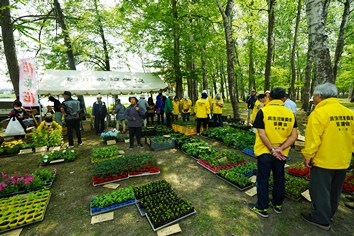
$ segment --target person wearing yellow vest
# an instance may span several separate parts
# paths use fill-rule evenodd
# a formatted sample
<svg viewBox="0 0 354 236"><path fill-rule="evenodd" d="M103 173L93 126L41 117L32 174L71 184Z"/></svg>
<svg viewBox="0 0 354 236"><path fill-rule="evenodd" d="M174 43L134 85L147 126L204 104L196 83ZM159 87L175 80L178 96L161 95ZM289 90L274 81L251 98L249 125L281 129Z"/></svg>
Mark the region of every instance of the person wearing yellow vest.
<svg viewBox="0 0 354 236"><path fill-rule="evenodd" d="M289 152L290 146L297 138L297 125L295 117L291 110L284 107L285 89L281 88L273 88L270 94L271 99L268 105L260 109L257 114L253 125L256 129L256 139L254 147L254 152L257 157L257 195L258 199L256 204L249 203L248 207L252 211L263 217L268 217L268 208L270 204L276 213L281 213L284 199L285 189L285 179L284 166L286 161L286 157ZM269 200L269 179L271 171L273 174L274 184L272 192L272 201Z"/></svg>
<svg viewBox="0 0 354 236"><path fill-rule="evenodd" d="M255 120L257 114L260 109L264 106L264 101L265 103L266 98L265 94L259 94L257 97L257 101L255 102L254 107L252 111L251 119L251 123L253 124Z"/></svg>
<svg viewBox="0 0 354 236"><path fill-rule="evenodd" d="M180 113L180 103L177 96L175 96L172 102L173 109L172 114L173 112L172 121L172 122L175 121L179 120L178 119L178 117Z"/></svg>
<svg viewBox="0 0 354 236"><path fill-rule="evenodd" d="M203 92L201 98L197 100L194 110L196 114L197 120L197 135L200 135L200 131L201 123L203 123L203 125L204 129L207 129L207 126L209 118L208 116L210 115L210 106L209 102L207 98L208 97L207 93Z"/></svg>
<svg viewBox="0 0 354 236"><path fill-rule="evenodd" d="M266 98L264 104L264 106L268 104L270 101L270 91L268 90L265 91Z"/></svg>
<svg viewBox="0 0 354 236"><path fill-rule="evenodd" d="M190 116L191 110L192 102L189 98L188 96L184 96L184 97L180 102L181 112L183 121L186 122L184 121L188 121L190 120Z"/></svg>
<svg viewBox="0 0 354 236"><path fill-rule="evenodd" d="M212 102L212 110L214 119L214 123L216 127L217 126L223 127L222 113L223 105L223 100L220 93L217 93L215 97Z"/></svg>
<svg viewBox="0 0 354 236"><path fill-rule="evenodd" d="M311 169L311 175L309 191L314 208L312 212L308 214L302 213L302 218L309 223L325 230L330 230L331 226L331 220L337 210L347 169L350 165L354 145L354 112L340 104L337 98L338 91L335 85L330 83L325 83L315 87L313 94L313 101L316 106L309 116L305 134L305 146L302 152L304 159L305 165Z"/></svg>
<svg viewBox="0 0 354 236"><path fill-rule="evenodd" d="M49 133L54 130L57 129L58 129L61 134L62 130L62 126L61 126L55 121L53 121L53 118L51 113L47 113L45 116L45 119L41 122L37 128L37 130L40 134L41 133L43 129L45 132Z"/></svg>

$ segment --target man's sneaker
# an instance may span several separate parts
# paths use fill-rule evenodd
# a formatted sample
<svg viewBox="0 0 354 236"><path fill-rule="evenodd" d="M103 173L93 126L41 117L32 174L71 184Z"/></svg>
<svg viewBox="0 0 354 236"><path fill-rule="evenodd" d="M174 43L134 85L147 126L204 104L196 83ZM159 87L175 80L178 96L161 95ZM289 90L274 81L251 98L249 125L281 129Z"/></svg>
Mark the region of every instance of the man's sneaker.
<svg viewBox="0 0 354 236"><path fill-rule="evenodd" d="M270 204L274 211L279 214L282 213L282 205L275 205L271 203L272 204Z"/></svg>
<svg viewBox="0 0 354 236"><path fill-rule="evenodd" d="M320 228L324 230L325 230L329 231L331 228L330 224L326 225L320 224L314 221L314 220L311 215L312 214L301 213L302 218L307 222Z"/></svg>
<svg viewBox="0 0 354 236"><path fill-rule="evenodd" d="M67 148L72 149L70 148L74 148L74 146L68 145L67 144Z"/></svg>
<svg viewBox="0 0 354 236"><path fill-rule="evenodd" d="M268 218L269 215L267 209L262 210L257 208L255 204L251 203L249 203L248 206L250 210L261 216L265 218Z"/></svg>
<svg viewBox="0 0 354 236"><path fill-rule="evenodd" d="M82 142L78 144L78 146L82 146L83 144L83 142Z"/></svg>
<svg viewBox="0 0 354 236"><path fill-rule="evenodd" d="M143 145L141 144L138 145L139 148L143 148Z"/></svg>

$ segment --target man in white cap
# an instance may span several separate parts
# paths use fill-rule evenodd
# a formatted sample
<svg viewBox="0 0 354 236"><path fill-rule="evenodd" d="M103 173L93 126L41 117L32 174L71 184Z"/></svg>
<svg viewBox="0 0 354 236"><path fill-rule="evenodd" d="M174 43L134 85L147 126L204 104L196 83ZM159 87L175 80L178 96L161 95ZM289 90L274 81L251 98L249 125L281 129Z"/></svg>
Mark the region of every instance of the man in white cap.
<svg viewBox="0 0 354 236"><path fill-rule="evenodd" d="M94 126L96 134L101 134L99 133L104 132L105 127L104 125L104 121L107 114L107 110L105 102L102 102L102 97L99 93L97 96L97 101L93 104L92 111L92 117L94 120Z"/></svg>

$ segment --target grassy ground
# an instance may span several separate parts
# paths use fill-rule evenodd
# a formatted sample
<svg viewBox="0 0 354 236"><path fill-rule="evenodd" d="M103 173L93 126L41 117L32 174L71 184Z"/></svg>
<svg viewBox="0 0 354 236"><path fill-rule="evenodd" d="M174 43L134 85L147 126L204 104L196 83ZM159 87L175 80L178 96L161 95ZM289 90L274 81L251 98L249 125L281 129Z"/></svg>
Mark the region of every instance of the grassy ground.
<svg viewBox="0 0 354 236"><path fill-rule="evenodd" d="M354 217L354 212L344 206L343 199L334 218L331 232L326 232L304 222L300 217L301 212L309 210L311 206L305 199L297 202L286 199L283 213L279 215L271 211L268 219L261 218L247 209L247 202L256 202L256 197L250 197L222 181L196 163L196 161L177 150L173 149L168 151L152 152L157 157L161 170L161 174L156 176L133 178L120 182L121 187L145 183L152 180L165 179L169 182L178 194L190 200L198 213L179 222L182 229L181 235L265 235L353 235L354 229L353 221ZM90 178L90 152L93 147L104 146L91 131L83 133L84 146L76 148L80 154L78 159L70 163L57 164L52 166L57 168L57 176L52 188L52 195L44 221L24 228L21 235L149 235L155 235L146 219L140 216L134 205L114 211L115 220L94 225L90 225L89 200L92 196L112 191L102 187L93 187ZM38 155L33 153L28 155L0 158L0 170L7 172L17 170L21 172L32 172L38 165ZM302 159L298 152L292 151L290 164ZM228 148L218 142L207 140L210 144L219 149ZM135 149L126 153L151 152L146 145L143 150ZM119 142L118 147L125 151L128 145ZM246 157L251 161L255 161L252 157Z"/></svg>

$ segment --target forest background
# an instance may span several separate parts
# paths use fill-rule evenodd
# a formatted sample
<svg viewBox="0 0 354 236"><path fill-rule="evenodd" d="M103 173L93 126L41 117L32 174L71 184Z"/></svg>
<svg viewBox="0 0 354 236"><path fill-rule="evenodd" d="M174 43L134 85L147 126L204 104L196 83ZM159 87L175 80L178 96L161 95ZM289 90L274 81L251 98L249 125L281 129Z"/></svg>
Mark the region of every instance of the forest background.
<svg viewBox="0 0 354 236"><path fill-rule="evenodd" d="M6 61L7 67L3 66L0 72L9 77L18 95L18 59L26 55L34 55L40 69L81 69L111 71L135 71L137 63L132 61L132 57L138 58L142 71L152 71L158 73L169 85L169 90L175 92L177 96L182 97L185 91L194 102L200 91L206 88L212 96L220 92L223 98L231 102L234 118L240 117L238 102L244 100L249 92L253 88L261 92L276 86L286 87L291 98L302 102L302 108L307 110L314 86L325 81L336 83L342 97L352 97L354 84L354 39L353 0L228 0L162 0L146 1L140 0L110 1L88 0L0 0L1 47L0 60Z"/></svg>

